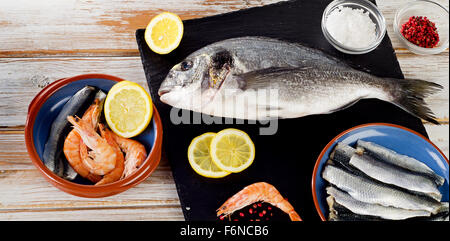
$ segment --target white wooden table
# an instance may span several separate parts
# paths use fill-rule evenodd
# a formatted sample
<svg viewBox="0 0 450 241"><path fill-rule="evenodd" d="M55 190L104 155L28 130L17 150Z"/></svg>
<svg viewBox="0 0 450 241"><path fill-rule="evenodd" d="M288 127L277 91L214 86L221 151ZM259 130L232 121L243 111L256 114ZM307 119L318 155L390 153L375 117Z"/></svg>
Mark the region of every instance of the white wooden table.
<svg viewBox="0 0 450 241"><path fill-rule="evenodd" d="M58 79L86 73L101 73L113 75L136 82L146 87L146 81L135 39L135 29L144 28L152 17L163 11L170 11L180 15L182 19L196 18L277 2L277 0L133 0L126 1L112 0L41 0L37 1L17 0L0 0L0 220L184 220L168 161L163 159L160 165L151 177L136 187L115 196L97 199L89 199L72 196L63 192L49 184L33 165L27 153L24 141L24 126L28 105L43 86ZM445 87L443 91L427 100L443 125L437 126L424 123L432 141L448 156L449 152L449 54L448 50L438 55L428 56L417 56L407 51L393 35L392 23L395 10L407 0L377 0L388 24L388 33L392 41L405 77L423 79L441 84ZM449 2L445 0L438 1L448 8Z"/></svg>

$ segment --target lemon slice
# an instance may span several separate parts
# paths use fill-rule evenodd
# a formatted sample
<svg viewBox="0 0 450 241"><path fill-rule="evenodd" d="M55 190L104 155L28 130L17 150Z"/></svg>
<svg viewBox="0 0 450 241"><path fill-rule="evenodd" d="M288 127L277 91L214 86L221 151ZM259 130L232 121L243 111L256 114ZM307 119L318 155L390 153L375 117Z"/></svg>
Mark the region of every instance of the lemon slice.
<svg viewBox="0 0 450 241"><path fill-rule="evenodd" d="M183 23L181 19L175 14L168 12L164 12L154 17L149 23L146 28L144 38L151 50L159 54L167 54L176 49L181 41L183 34Z"/></svg>
<svg viewBox="0 0 450 241"><path fill-rule="evenodd" d="M248 135L244 132L240 130L229 128L231 129L225 129L217 133L211 142L211 157L214 163L221 169L227 171L236 173L242 171L251 165L254 159L255 155L255 148L254 144Z"/></svg>
<svg viewBox="0 0 450 241"><path fill-rule="evenodd" d="M128 138L136 136L144 131L150 122L153 112L152 101L149 95L145 89L136 83L129 81L121 81L113 86L108 93L104 105L104 112L106 121L113 132L122 137Z"/></svg>
<svg viewBox="0 0 450 241"><path fill-rule="evenodd" d="M230 174L230 172L224 171L217 167L211 159L210 152L210 144L212 140L216 134L214 133L208 132L193 139L188 149L188 159L191 166L195 172L202 176L212 178L220 178Z"/></svg>

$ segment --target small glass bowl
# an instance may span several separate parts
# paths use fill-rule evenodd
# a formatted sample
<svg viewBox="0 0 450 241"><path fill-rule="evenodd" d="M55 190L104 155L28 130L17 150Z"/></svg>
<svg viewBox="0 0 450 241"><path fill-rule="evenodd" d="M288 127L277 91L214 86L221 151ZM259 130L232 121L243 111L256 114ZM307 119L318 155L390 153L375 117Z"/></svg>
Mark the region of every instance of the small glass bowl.
<svg viewBox="0 0 450 241"><path fill-rule="evenodd" d="M418 0L413 2L410 2L404 5L396 12L393 25L394 31L403 44L412 52L420 55L437 54L443 51L448 48L449 44L449 11L443 6L435 2L426 0ZM402 24L406 23L411 16L425 16L431 21L435 23L439 36L439 40L438 45L432 48L424 48L416 45L410 42L401 34L401 30Z"/></svg>
<svg viewBox="0 0 450 241"><path fill-rule="evenodd" d="M369 52L375 49L382 41L386 33L386 22L384 17L378 8L372 3L366 0L335 0L328 5L325 9L323 13L321 25L323 34L330 44L340 51L349 54L364 54ZM326 22L329 15L334 10L339 7L348 7L354 9L362 9L366 12L368 12L371 19L376 25L376 34L377 38L373 43L368 46L364 48L356 48L349 46L344 45L332 37L328 31L326 27Z"/></svg>

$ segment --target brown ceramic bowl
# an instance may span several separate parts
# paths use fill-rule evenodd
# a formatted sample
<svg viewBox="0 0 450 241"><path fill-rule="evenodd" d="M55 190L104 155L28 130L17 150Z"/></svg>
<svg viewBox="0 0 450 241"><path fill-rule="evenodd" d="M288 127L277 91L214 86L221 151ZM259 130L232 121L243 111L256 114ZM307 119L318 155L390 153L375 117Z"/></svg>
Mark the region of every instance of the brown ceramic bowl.
<svg viewBox="0 0 450 241"><path fill-rule="evenodd" d="M148 154L147 158L136 172L129 176L121 180L108 184L96 186L92 185L76 183L62 178L55 174L46 167L41 159L52 121L60 111L63 105L73 94L86 85L96 86L106 92L116 83L123 80L117 77L101 74L87 74L58 80L47 86L38 93L32 101L29 106L25 129L25 141L29 155L33 163L48 181L53 185L63 191L77 196L93 198L110 196L124 191L138 184L148 178L158 165L161 159L162 137L163 133L161 121L157 110L154 105L153 116L147 129L135 138L142 143L146 147Z"/></svg>

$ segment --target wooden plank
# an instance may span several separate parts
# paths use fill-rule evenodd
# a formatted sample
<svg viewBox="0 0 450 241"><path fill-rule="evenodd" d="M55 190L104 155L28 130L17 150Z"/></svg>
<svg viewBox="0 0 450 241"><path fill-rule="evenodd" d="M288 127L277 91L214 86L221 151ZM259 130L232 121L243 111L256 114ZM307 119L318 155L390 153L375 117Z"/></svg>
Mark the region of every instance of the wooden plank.
<svg viewBox="0 0 450 241"><path fill-rule="evenodd" d="M430 139L444 154L448 159L449 157L449 141L450 143L449 136L449 125L441 125L437 126L437 125L426 124L425 126L426 130L429 135Z"/></svg>
<svg viewBox="0 0 450 241"><path fill-rule="evenodd" d="M137 56L138 52L135 44L134 33L137 28L145 28L152 17L163 11L170 11L179 15L183 19L197 18L277 2L279 0L248 0L244 1L238 0L187 0L183 1L171 0L162 1L158 0L135 0L129 1L125 4L120 0L71 0L65 1L49 0L35 1L17 0L3 2L0 11L0 38L0 57L70 56ZM378 0L377 2L386 19L388 32L396 49L401 52L407 52L404 46L394 35L392 24L395 12L408 0L394 1ZM444 0L437 1L448 8L448 1Z"/></svg>
<svg viewBox="0 0 450 241"><path fill-rule="evenodd" d="M24 126L29 103L40 90L49 83L62 78L83 74L94 73L100 73L112 75L138 83L148 90L145 77L140 58L138 57L105 57L83 58L8 58L0 59L0 73L3 76L0 82L0 127L15 126Z"/></svg>
<svg viewBox="0 0 450 241"><path fill-rule="evenodd" d="M47 210L17 210L4 212L0 210L0 220L5 221L11 220L12 221L57 221L61 220L70 221L136 221L144 220L159 221L184 221L183 215L179 206L162 205L160 206L154 206L134 208L130 208L126 207L110 209L111 208L73 209Z"/></svg>
<svg viewBox="0 0 450 241"><path fill-rule="evenodd" d="M23 133L17 134L16 131L9 134L5 132L0 135L0 194L0 221L11 217L18 217L17 214L29 210L40 210L44 212L67 212L75 210L88 210L125 208L132 209L143 209L143 216L148 215L148 217L158 217L158 210L153 207L160 207L163 209L167 209L174 215L178 217L182 216L178 197L170 168L167 159L163 158L160 164L153 174L147 179L135 187L124 192L111 197L92 199L83 198L64 193L47 182L42 175L34 166L28 156L23 138ZM133 218L138 220L139 216ZM75 213L73 218L77 218ZM161 219L166 218L162 216Z"/></svg>
<svg viewBox="0 0 450 241"><path fill-rule="evenodd" d="M405 78L425 80L443 85L444 89L426 99L426 100L430 107L439 119L445 123L448 123L449 113L449 57L448 53L444 53L437 55L422 56L408 53L406 54L397 54L398 60Z"/></svg>
<svg viewBox="0 0 450 241"><path fill-rule="evenodd" d="M52 57L50 58L0 58L0 75L3 76L0 82L0 127L15 126L23 126L25 123L28 105L41 88L47 84L58 79L81 74L94 73L101 73L113 75L136 82L148 89L140 57L78 57L74 58L58 57ZM441 120L448 123L449 111L449 104L448 100L449 92L449 57L447 52L439 55L421 56L410 54L398 54L398 59L403 70L407 78L417 78L435 82L444 86L444 90L435 95L431 96L428 100L431 108Z"/></svg>
<svg viewBox="0 0 450 241"><path fill-rule="evenodd" d="M164 11L174 12L184 19L197 18L276 2L279 0L186 0L182 1L174 0L130 0L125 3L120 0L69 0L65 1L51 0L32 1L20 0L13 1L3 1L0 10L0 52L0 57L26 57L63 55L70 56L92 56L119 55L123 56L130 55L137 56L138 52L136 46L134 34L137 28L145 28L152 17Z"/></svg>

